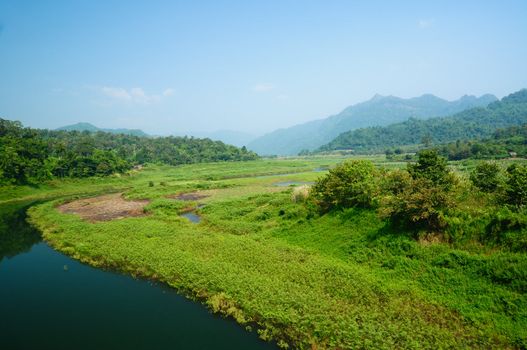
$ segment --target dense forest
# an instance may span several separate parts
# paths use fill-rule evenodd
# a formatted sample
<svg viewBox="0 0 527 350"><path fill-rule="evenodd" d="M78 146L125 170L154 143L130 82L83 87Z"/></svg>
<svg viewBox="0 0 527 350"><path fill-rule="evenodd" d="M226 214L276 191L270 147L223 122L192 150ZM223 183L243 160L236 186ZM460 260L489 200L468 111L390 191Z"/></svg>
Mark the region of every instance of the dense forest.
<svg viewBox="0 0 527 350"><path fill-rule="evenodd" d="M448 117L434 118L424 120L412 118L404 122L394 124L384 127L371 127L343 133L329 143L319 148L318 152L347 149L357 153L383 152L387 148L407 145L428 144L442 144L459 140L465 140L490 137L496 129L521 125L527 123L527 89L523 89L489 105L485 108L480 107L467 110Z"/></svg>
<svg viewBox="0 0 527 350"><path fill-rule="evenodd" d="M458 160L470 158L479 159L496 159L512 157L527 157L527 124L520 126L516 126L504 129L499 129L495 131L492 137L481 140L457 141L441 146L439 150L441 154L451 160Z"/></svg>
<svg viewBox="0 0 527 350"><path fill-rule="evenodd" d="M152 138L102 132L56 131L24 128L20 122L6 120L0 118L0 184L16 184L33 183L57 177L77 177L104 176L127 171L135 165L147 163L158 163L174 165L204 162L250 160L258 158L255 153L216 141L183 137L166 137Z"/></svg>

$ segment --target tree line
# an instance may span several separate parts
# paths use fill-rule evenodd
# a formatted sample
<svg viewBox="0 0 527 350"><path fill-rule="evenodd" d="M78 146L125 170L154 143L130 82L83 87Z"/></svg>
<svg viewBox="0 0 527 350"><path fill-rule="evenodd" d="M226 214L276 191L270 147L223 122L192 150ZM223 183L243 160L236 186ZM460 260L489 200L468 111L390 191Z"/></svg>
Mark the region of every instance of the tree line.
<svg viewBox="0 0 527 350"><path fill-rule="evenodd" d="M476 159L496 159L512 157L527 157L527 124L520 126L515 126L504 129L499 129L489 138L481 140L475 140L463 141L459 140L439 147L439 152L450 160L458 160L471 158Z"/></svg>
<svg viewBox="0 0 527 350"><path fill-rule="evenodd" d="M19 121L11 121L0 118L0 184L19 184L36 183L53 178L103 176L125 172L137 164L154 163L173 165L207 162L252 160L258 158L257 154L248 150L244 147L240 148L208 139L199 139L191 137L161 137L153 138L103 132L55 131L43 129L35 129L24 127Z"/></svg>

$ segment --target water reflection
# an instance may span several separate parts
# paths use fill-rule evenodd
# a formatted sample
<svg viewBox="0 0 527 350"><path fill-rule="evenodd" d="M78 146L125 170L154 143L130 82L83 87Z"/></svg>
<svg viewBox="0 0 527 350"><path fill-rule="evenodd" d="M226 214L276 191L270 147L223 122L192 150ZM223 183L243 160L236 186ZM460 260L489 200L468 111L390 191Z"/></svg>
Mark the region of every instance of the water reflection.
<svg viewBox="0 0 527 350"><path fill-rule="evenodd" d="M254 332L247 332L233 321L212 315L204 306L186 299L167 287L143 280L86 266L52 249L41 241L39 234L27 224L25 212L29 204L0 205L0 258L4 259L0 264L0 334L2 349L74 349L78 350L89 349L221 349L275 349L275 344L262 342Z"/></svg>
<svg viewBox="0 0 527 350"><path fill-rule="evenodd" d="M25 202L23 203L12 203L0 205L0 264L4 258L11 258L21 253L29 251L33 245L41 241L41 237L39 232L26 223L26 210L32 204Z"/></svg>

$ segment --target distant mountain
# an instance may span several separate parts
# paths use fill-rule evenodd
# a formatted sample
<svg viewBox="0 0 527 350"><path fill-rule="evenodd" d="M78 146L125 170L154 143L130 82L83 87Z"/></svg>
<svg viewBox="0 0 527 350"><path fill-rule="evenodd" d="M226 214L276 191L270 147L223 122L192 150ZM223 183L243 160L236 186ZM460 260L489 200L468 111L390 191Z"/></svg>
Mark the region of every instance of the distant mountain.
<svg viewBox="0 0 527 350"><path fill-rule="evenodd" d="M115 134L123 134L136 136L145 137L150 136L141 130L137 129L127 129L123 128L115 129L109 129L99 128L89 123L84 122L80 122L75 124L62 127L55 129L61 131L81 131L96 132L100 131Z"/></svg>
<svg viewBox="0 0 527 350"><path fill-rule="evenodd" d="M426 94L419 97L405 99L393 96L386 96L376 95L368 101L348 107L338 114L327 118L309 122L284 129L280 129L258 138L248 144L248 148L262 155L278 154L283 155L293 155L304 149L313 150L329 142L340 134L347 131L370 126L382 126L412 118L428 118L448 115L475 107L484 107L498 99L494 95L487 94L480 97L470 96L464 96L455 101L448 101L430 94Z"/></svg>
<svg viewBox="0 0 527 350"><path fill-rule="evenodd" d="M255 135L243 132L230 130L218 130L220 131L208 132L190 132L186 135L202 138L208 138L212 140L216 140L221 141L227 144L233 145L238 147L247 146L254 138L255 140Z"/></svg>
<svg viewBox="0 0 527 350"><path fill-rule="evenodd" d="M523 89L490 104L486 108L478 107L466 110L447 117L431 118L426 120L413 118L401 123L397 123L382 127L369 127L343 133L327 144L319 148L318 151L328 151L340 149L349 149L359 152L369 152L382 151L388 148L406 145L413 145L420 144L425 137L435 144L441 144L458 140L467 140L488 137L492 135L496 129L520 125L527 123L527 89Z"/></svg>

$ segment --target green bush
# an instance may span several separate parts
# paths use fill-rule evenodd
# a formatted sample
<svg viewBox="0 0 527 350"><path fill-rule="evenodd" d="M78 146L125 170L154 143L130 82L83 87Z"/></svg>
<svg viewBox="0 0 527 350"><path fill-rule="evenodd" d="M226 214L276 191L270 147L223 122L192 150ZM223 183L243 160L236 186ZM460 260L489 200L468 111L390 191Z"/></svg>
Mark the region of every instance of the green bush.
<svg viewBox="0 0 527 350"><path fill-rule="evenodd" d="M375 196L378 191L377 176L378 172L371 161L354 160L352 161L347 161L330 170L326 176L318 180L313 186L311 192L311 196L314 201L322 212L327 212L334 209L338 209L354 207L369 207L373 206Z"/></svg>
<svg viewBox="0 0 527 350"><path fill-rule="evenodd" d="M408 187L411 186L411 177L408 171L403 170L399 169L395 169L384 174L381 180L381 189L382 193L391 195L395 195L408 190Z"/></svg>
<svg viewBox="0 0 527 350"><path fill-rule="evenodd" d="M507 179L506 188L507 202L516 206L521 207L527 204L527 165L521 165L513 164L507 168Z"/></svg>
<svg viewBox="0 0 527 350"><path fill-rule="evenodd" d="M381 202L381 206L379 210L381 217L385 218L389 218L393 225L405 227L415 232L423 230L430 232L443 232L447 225L447 221L445 217L446 212L454 207L455 203L450 194L444 187L434 184L430 179L422 178L414 179L410 177L405 179L401 176L402 185L400 191L384 197Z"/></svg>
<svg viewBox="0 0 527 350"><path fill-rule="evenodd" d="M413 179L419 179L421 178L429 180L435 185L439 185L449 187L454 183L452 174L447 167L447 162L445 158L440 156L436 150L423 150L418 153L418 161L413 164L408 164L407 169Z"/></svg>
<svg viewBox="0 0 527 350"><path fill-rule="evenodd" d="M448 224L446 213L455 207L455 203L451 195L450 190L455 183L455 177L449 170L445 159L439 156L436 150L424 150L418 153L418 161L414 164L408 164L407 171L397 170L389 172L383 177L382 185L383 195L379 212L381 217L390 219L391 223L411 230L415 232L424 231L436 233L445 231Z"/></svg>
<svg viewBox="0 0 527 350"><path fill-rule="evenodd" d="M472 171L470 175L470 179L474 185L484 192L494 192L499 186L501 182L500 175L500 168L496 163L492 162L482 162L476 166L476 168Z"/></svg>

